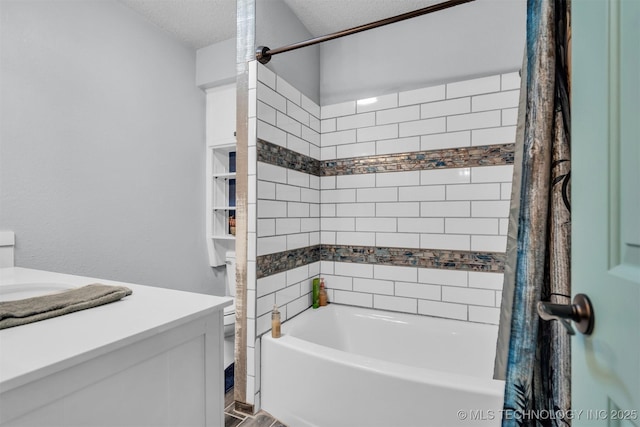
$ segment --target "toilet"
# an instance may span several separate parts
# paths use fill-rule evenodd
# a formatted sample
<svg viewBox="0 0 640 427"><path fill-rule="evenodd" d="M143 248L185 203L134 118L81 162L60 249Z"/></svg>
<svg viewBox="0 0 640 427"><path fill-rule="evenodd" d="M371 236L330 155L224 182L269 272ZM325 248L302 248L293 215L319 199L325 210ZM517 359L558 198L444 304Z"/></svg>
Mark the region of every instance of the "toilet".
<svg viewBox="0 0 640 427"><path fill-rule="evenodd" d="M234 361L235 339L235 302L236 280L236 253L231 251L226 253L225 261L226 269L226 296L230 296L234 298L232 305L224 308L224 365L225 369L231 365Z"/></svg>

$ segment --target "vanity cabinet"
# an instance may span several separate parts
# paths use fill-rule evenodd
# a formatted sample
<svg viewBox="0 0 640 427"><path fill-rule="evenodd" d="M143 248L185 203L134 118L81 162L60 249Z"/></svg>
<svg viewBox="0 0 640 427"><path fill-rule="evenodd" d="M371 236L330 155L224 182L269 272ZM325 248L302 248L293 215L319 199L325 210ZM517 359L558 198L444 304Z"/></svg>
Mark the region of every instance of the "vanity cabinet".
<svg viewBox="0 0 640 427"><path fill-rule="evenodd" d="M232 303L229 298L22 268L0 268L0 297L11 300L11 292L15 290L41 292L44 285L50 284L70 289L97 282L128 287L133 293L117 302L0 331L0 427L27 426L123 426L185 426L216 427L224 425L223 308Z"/></svg>

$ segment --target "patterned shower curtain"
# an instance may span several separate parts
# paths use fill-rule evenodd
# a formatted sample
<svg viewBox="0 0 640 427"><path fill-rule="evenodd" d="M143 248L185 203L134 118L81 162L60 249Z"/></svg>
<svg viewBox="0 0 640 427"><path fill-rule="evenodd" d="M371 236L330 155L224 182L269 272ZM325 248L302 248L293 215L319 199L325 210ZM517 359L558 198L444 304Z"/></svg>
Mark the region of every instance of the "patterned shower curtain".
<svg viewBox="0 0 640 427"><path fill-rule="evenodd" d="M506 380L502 426L564 426L572 424L566 415L571 403L570 337L560 323L540 321L535 306L539 300L562 304L570 304L570 113L569 106L570 78L570 0L527 0L527 23L526 68L523 72L524 109L520 115L521 159L519 198L519 213L512 227L517 229L517 238L510 241L516 259L513 286L506 294L513 295L512 304L503 304L503 311L510 311L510 334L506 364Z"/></svg>

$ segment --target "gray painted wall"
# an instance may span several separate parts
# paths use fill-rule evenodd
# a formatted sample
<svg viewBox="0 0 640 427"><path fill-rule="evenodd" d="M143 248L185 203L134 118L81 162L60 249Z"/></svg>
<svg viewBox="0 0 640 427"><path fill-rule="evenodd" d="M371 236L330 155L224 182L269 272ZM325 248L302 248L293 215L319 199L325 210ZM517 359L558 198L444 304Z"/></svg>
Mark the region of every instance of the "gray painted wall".
<svg viewBox="0 0 640 427"><path fill-rule="evenodd" d="M116 1L84 2L75 1L33 2L2 0L0 7L1 30L0 137L0 228L16 232L16 266L20 266L216 294L224 294L222 275L208 267L204 230L204 169L205 95L195 84L195 51L180 44Z"/></svg>
<svg viewBox="0 0 640 427"><path fill-rule="evenodd" d="M434 13L323 43L320 50L321 61L320 104L324 105L443 83L496 74L502 72L520 69L523 57L526 31L526 0L477 0L472 2Z"/></svg>
<svg viewBox="0 0 640 427"><path fill-rule="evenodd" d="M196 84L202 89L233 83L236 81L237 70L236 67L236 37L196 50Z"/></svg>
<svg viewBox="0 0 640 427"><path fill-rule="evenodd" d="M312 36L283 0L256 0L256 46L266 46L273 49L312 38ZM274 57L266 66L284 79L316 103L320 102L320 45L316 45L280 54Z"/></svg>

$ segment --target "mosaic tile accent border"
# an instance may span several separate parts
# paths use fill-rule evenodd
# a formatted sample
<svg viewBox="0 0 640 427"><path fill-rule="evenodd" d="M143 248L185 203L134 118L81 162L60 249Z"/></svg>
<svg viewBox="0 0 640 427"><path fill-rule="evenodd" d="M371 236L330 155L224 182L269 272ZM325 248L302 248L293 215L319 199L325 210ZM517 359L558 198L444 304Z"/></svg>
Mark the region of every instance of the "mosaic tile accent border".
<svg viewBox="0 0 640 427"><path fill-rule="evenodd" d="M491 272L504 272L505 253L497 252L487 252L431 249L377 247L328 245L322 245L321 252L321 260L328 261L345 262L414 267Z"/></svg>
<svg viewBox="0 0 640 427"><path fill-rule="evenodd" d="M264 140L257 139L257 160L262 162L289 169L307 173L316 176L320 176L321 162L308 156L296 152Z"/></svg>
<svg viewBox="0 0 640 427"><path fill-rule="evenodd" d="M256 276L258 279L289 270L321 260L321 245L316 245L307 247L286 251L260 256L257 257L256 270L257 268Z"/></svg>
<svg viewBox="0 0 640 427"><path fill-rule="evenodd" d="M427 151L338 159L321 162L320 171L323 176L362 174L381 172L390 172L469 167L505 165L514 164L514 143L510 144L499 144L471 147L465 147Z"/></svg>
<svg viewBox="0 0 640 427"><path fill-rule="evenodd" d="M378 247L335 245L316 245L257 257L257 278L265 277L318 261L328 261L429 268L504 273L505 253L497 252L487 252L429 249Z"/></svg>
<svg viewBox="0 0 640 427"><path fill-rule="evenodd" d="M257 145L257 160L274 165L318 176L328 176L452 168L505 165L514 164L514 144L496 144L490 145L384 155L347 158L325 161L321 161L258 138ZM451 250L349 246L323 245L315 246L275 253L257 257L257 279L321 260L372 264L494 272L503 272L505 253Z"/></svg>
<svg viewBox="0 0 640 427"><path fill-rule="evenodd" d="M490 145L393 154L347 158L323 161L318 160L264 140L257 139L257 160L266 163L318 176L329 176L406 171L504 165L514 164L514 144L496 144Z"/></svg>

